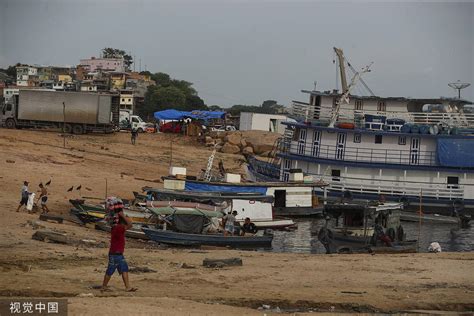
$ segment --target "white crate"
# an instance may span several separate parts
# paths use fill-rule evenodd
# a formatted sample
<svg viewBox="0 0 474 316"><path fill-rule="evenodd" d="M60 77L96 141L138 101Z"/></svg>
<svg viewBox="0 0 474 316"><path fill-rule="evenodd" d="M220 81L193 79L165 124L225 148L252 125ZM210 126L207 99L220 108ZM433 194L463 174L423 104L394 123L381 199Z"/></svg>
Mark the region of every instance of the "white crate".
<svg viewBox="0 0 474 316"><path fill-rule="evenodd" d="M170 167L169 172L169 174L170 176L183 175L185 176L186 174L186 168L182 167Z"/></svg>
<svg viewBox="0 0 474 316"><path fill-rule="evenodd" d="M290 173L289 176L289 181L294 182L300 182L304 180L304 176L303 173L299 172L294 172L296 173Z"/></svg>
<svg viewBox="0 0 474 316"><path fill-rule="evenodd" d="M241 181L241 175L239 174L226 173L225 176L225 182L232 183L240 183Z"/></svg>

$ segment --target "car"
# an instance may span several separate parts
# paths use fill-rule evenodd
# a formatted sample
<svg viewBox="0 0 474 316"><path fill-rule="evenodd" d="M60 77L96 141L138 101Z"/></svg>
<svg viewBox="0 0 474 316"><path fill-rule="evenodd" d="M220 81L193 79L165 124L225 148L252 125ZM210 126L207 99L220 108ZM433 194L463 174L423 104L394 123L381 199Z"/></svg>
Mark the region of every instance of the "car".
<svg viewBox="0 0 474 316"><path fill-rule="evenodd" d="M172 122L165 123L160 126L160 132L165 133L181 133L182 129L182 127L181 123L172 121Z"/></svg>

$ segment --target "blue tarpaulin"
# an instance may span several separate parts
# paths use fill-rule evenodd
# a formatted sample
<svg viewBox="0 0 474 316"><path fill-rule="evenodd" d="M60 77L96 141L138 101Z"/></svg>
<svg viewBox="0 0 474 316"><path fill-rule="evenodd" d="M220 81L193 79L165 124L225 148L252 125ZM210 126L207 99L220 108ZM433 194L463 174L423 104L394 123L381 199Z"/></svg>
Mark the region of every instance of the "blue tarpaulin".
<svg viewBox="0 0 474 316"><path fill-rule="evenodd" d="M473 140L469 139L460 139L442 138L437 139L437 145L438 161L441 166L452 167L461 167L470 168L474 167L474 144Z"/></svg>
<svg viewBox="0 0 474 316"><path fill-rule="evenodd" d="M223 119L226 113L219 111L203 111L199 110L189 111L182 111L171 109L160 111L154 113L154 117L159 120L181 120L187 118L200 119L204 120L215 119Z"/></svg>
<svg viewBox="0 0 474 316"><path fill-rule="evenodd" d="M185 184L185 190L192 191L218 192L246 193L256 193L265 195L267 191L267 187L259 186L232 185L221 185L213 183L201 183L186 181Z"/></svg>

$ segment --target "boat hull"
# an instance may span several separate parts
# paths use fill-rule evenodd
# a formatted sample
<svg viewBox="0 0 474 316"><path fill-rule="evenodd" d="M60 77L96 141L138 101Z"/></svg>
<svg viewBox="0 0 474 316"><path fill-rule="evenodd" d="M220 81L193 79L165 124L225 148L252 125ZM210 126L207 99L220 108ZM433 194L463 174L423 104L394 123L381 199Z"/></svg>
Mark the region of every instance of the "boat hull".
<svg viewBox="0 0 474 316"><path fill-rule="evenodd" d="M209 235L207 235L182 233L148 228L142 228L143 232L152 240L159 243L184 246L198 246L202 245L219 246L241 247L250 248L257 248L270 247L273 239L273 235L255 236L246 237L240 236Z"/></svg>

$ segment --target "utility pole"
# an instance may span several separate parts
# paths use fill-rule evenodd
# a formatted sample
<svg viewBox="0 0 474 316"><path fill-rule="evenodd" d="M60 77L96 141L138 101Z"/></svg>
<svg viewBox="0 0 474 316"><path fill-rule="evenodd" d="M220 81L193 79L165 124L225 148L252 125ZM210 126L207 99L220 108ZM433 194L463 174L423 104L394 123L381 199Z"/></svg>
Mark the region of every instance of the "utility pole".
<svg viewBox="0 0 474 316"><path fill-rule="evenodd" d="M65 126L66 122L65 117L65 102L61 103L63 104L63 124L62 129L63 143L63 147L66 148L66 143Z"/></svg>

